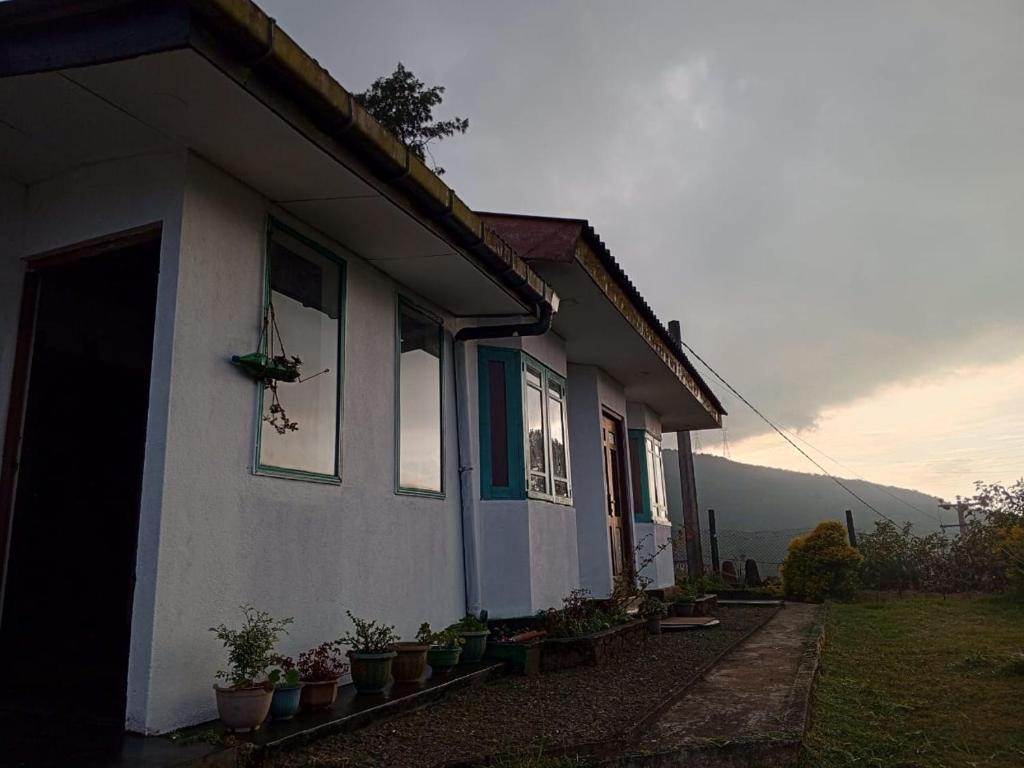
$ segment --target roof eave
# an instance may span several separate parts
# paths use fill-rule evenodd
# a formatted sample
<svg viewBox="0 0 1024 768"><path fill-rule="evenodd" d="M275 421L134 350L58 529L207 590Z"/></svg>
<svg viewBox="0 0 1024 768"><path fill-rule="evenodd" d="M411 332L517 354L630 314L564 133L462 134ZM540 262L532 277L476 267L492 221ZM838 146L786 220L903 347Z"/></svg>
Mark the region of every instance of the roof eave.
<svg viewBox="0 0 1024 768"><path fill-rule="evenodd" d="M207 56L209 45L216 44L244 68L274 82L327 135L345 146L365 163L377 179L409 199L418 214L437 225L453 243L477 259L496 280L528 306L557 305L556 293L495 233L416 155L382 126L330 74L250 0L163 0L149 4L124 0L37 0L31 3L14 1L0 4L0 77L92 65L190 47ZM125 35L123 27L131 24L133 35Z"/></svg>

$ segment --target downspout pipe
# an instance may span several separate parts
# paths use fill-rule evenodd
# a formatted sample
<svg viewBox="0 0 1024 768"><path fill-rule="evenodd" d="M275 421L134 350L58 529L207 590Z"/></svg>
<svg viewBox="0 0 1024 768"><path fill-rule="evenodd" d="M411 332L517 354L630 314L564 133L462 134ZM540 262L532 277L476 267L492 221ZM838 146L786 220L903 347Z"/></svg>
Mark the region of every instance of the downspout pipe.
<svg viewBox="0 0 1024 768"><path fill-rule="evenodd" d="M482 608L479 538L479 518L478 491L479 485L473 460L471 420L469 409L470 398L469 353L466 341L543 335L550 329L554 308L550 302L538 303L536 319L525 323L467 327L459 330L455 336L453 354L454 362L457 435L464 563L466 612L477 616Z"/></svg>

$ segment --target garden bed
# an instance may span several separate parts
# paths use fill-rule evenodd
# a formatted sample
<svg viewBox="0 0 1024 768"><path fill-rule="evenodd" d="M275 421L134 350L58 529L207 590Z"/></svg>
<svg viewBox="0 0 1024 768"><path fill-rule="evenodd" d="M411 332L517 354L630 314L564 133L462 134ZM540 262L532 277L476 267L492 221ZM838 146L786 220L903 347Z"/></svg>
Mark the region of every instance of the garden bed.
<svg viewBox="0 0 1024 768"><path fill-rule="evenodd" d="M708 631L674 633L648 637L639 650L610 658L599 668L580 666L534 677L515 676L505 677L453 694L438 704L356 732L335 736L279 756L274 765L292 768L309 766L425 768L478 760L487 755L557 749L563 746L604 742L626 733L698 675L698 671L774 614L774 608L732 607L720 610L721 626Z"/></svg>
<svg viewBox="0 0 1024 768"><path fill-rule="evenodd" d="M579 666L602 666L622 655L635 654L643 650L649 637L645 621L636 620L593 634L579 637L563 638L545 638L541 652L540 665L541 672L547 673Z"/></svg>

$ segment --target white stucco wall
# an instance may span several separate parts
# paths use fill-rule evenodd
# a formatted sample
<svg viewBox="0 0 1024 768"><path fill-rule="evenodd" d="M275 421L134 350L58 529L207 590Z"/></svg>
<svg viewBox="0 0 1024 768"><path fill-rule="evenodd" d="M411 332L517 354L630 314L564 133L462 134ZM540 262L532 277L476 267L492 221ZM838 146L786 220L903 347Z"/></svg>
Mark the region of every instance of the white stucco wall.
<svg viewBox="0 0 1024 768"><path fill-rule="evenodd" d="M644 403L631 401L626 404L628 425L629 429L642 429L650 433L660 440L662 436L661 425L661 420L659 415Z"/></svg>
<svg viewBox="0 0 1024 768"><path fill-rule="evenodd" d="M606 597L611 593L613 582L606 501L606 486L601 421L605 409L622 420L626 410L625 397L621 385L595 366L569 364L568 369L568 408L574 501L577 511L577 537L579 556L580 585L596 597ZM628 468L628 441L621 449L626 478L622 501L624 525L632 523L632 507Z"/></svg>
<svg viewBox="0 0 1024 768"><path fill-rule="evenodd" d="M667 545L648 565L640 570L640 575L652 580L650 588L654 589L670 587L675 583L673 547L670 541L673 530L671 523L659 521L648 522L636 521L634 527L638 545L637 559L639 564L644 561L660 547Z"/></svg>
<svg viewBox="0 0 1024 768"><path fill-rule="evenodd" d="M222 651L206 627L238 618L237 605L249 601L276 615L296 618L282 650L291 654L338 635L348 626L343 610L393 623L407 637L424 621L443 626L459 617L465 608L450 347L445 355L445 499L395 495L394 329L396 285L339 245L306 230L308 236L341 255L348 255L341 486L251 474L257 416L257 386L229 364L230 355L254 348L260 328L267 201L194 156L189 159L182 220L180 268L165 470L150 693L145 719L146 729L162 731L216 715L210 688L214 671L224 664Z"/></svg>
<svg viewBox="0 0 1024 768"><path fill-rule="evenodd" d="M166 432L168 387L175 308L179 232L186 156L183 152L134 157L91 164L26 188L22 200L20 241L5 241L0 291L4 291L4 309L0 310L0 338L4 339L3 368L0 372L0 391L5 402L10 384L9 357L14 351L7 341L16 331L23 270L20 258L158 222L162 223L160 263L146 449L143 477L128 680L127 725L135 730L144 727L149 675L149 658L153 643L152 617L163 478L163 450ZM8 304L8 292L16 297Z"/></svg>

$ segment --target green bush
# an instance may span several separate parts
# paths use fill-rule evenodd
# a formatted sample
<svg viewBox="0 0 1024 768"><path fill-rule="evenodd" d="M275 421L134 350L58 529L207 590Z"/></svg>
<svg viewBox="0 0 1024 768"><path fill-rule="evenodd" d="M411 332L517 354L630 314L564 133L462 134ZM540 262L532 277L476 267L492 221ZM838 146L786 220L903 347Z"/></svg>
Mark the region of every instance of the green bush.
<svg viewBox="0 0 1024 768"><path fill-rule="evenodd" d="M825 599L848 600L855 596L857 588L857 574L862 556L847 543L847 531L841 523L834 521L826 521L821 523L809 534L795 538L789 545L786 558L781 568L783 583L786 597L809 602L820 602Z"/></svg>

